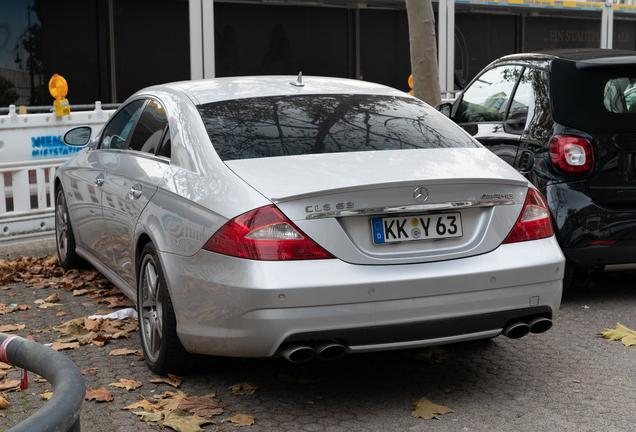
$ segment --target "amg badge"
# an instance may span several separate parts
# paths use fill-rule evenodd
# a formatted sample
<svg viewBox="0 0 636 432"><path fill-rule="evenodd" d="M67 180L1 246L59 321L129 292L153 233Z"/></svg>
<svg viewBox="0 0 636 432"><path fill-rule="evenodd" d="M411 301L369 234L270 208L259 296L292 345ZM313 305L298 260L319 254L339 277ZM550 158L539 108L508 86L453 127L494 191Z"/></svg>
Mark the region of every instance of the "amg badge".
<svg viewBox="0 0 636 432"><path fill-rule="evenodd" d="M512 200L514 199L514 195L513 193L509 193L501 194L496 193L494 194L482 194L481 199L497 199L508 200Z"/></svg>

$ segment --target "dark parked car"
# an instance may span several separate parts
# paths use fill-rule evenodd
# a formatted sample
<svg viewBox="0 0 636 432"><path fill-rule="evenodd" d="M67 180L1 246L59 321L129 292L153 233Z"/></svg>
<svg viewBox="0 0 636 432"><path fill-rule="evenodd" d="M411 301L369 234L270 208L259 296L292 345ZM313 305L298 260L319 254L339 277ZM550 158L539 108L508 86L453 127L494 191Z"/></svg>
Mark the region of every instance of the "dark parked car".
<svg viewBox="0 0 636 432"><path fill-rule="evenodd" d="M485 146L524 174L547 198L557 238L567 260L564 289L569 286L577 270L601 268L608 264L636 263L636 52L619 50L577 49L511 55L498 59L485 68L467 87L452 105L445 104L437 108L441 111L450 111L450 117Z"/></svg>

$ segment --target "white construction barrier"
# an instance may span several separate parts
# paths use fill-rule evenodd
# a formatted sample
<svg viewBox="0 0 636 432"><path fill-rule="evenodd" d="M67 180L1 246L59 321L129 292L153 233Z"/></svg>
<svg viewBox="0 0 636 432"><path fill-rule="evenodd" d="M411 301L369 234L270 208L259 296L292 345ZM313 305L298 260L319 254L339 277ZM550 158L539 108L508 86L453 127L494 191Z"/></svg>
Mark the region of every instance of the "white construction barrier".
<svg viewBox="0 0 636 432"><path fill-rule="evenodd" d="M54 186L53 181L56 169L81 148L71 147L62 143L61 138L66 131L75 126L89 125L96 134L115 110L101 110L101 104L97 102L93 111L84 111L72 112L69 116L56 117L55 113L45 114L17 114L12 105L8 115L0 115L0 243L12 240L27 239L51 234L54 229Z"/></svg>

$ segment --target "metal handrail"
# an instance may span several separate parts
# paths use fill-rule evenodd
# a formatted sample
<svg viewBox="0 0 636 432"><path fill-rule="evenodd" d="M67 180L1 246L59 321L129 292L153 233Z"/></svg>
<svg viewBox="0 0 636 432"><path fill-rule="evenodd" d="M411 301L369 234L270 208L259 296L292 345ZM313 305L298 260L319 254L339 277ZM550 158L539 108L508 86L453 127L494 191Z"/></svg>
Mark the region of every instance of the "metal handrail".
<svg viewBox="0 0 636 432"><path fill-rule="evenodd" d="M54 111L53 105L48 105L46 106L26 106L26 113L49 113ZM70 105L71 112L76 111L82 111L93 110L97 107L95 104L80 104L76 105ZM111 103L107 104L101 104L101 108L104 110L112 109L116 109L122 104L118 103ZM10 107L0 107L0 115L10 113Z"/></svg>
<svg viewBox="0 0 636 432"><path fill-rule="evenodd" d="M11 428L7 432L48 432L61 431L80 432L80 415L86 392L84 380L80 371L66 356L52 349L20 337L14 336L5 346L6 359L10 364L33 372L45 378L54 387L53 396L36 413ZM12 336L0 332L0 345Z"/></svg>

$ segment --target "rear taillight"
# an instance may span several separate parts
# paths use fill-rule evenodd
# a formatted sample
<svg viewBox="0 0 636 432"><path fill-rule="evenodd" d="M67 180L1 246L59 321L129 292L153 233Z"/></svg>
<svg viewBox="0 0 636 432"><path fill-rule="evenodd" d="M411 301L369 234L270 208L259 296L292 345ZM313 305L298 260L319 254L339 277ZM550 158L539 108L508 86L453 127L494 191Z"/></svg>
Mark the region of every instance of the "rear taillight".
<svg viewBox="0 0 636 432"><path fill-rule="evenodd" d="M512 243L551 237L554 233L547 204L544 197L537 190L530 188L527 195L521 214L515 225L504 242L505 243Z"/></svg>
<svg viewBox="0 0 636 432"><path fill-rule="evenodd" d="M550 156L553 163L557 170L563 173L570 174L585 174L591 172L593 168L593 152L591 144L587 139L581 137L569 135L555 135L550 142Z"/></svg>
<svg viewBox="0 0 636 432"><path fill-rule="evenodd" d="M248 259L273 261L288 260L326 259L334 257L306 236L286 217L275 206L266 206L245 213L229 221L208 240L203 249L221 254Z"/></svg>

